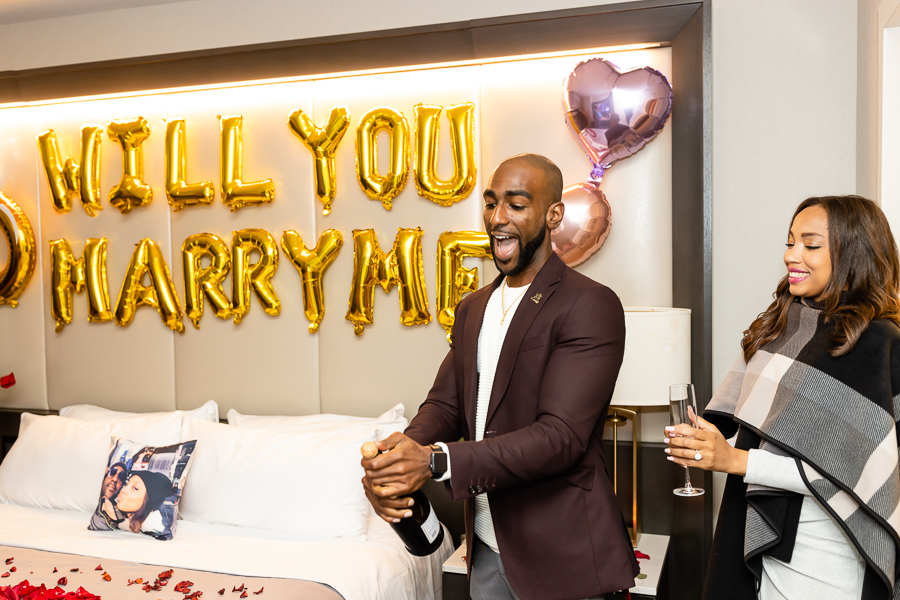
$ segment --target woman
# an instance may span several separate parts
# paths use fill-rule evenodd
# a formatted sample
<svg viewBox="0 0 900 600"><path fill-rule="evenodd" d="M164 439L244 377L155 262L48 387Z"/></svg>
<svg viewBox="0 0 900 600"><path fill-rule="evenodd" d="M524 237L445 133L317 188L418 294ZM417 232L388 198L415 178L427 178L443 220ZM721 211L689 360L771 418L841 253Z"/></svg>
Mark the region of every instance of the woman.
<svg viewBox="0 0 900 600"><path fill-rule="evenodd" d="M897 247L883 213L873 202L856 196L811 198L800 204L792 219L784 261L788 271L777 287L774 301L743 334L743 353L708 405L703 419L692 415L693 424L666 428L669 459L680 465L728 473L704 591L705 600L778 599L891 599L897 578L900 519L900 493L896 419L900 414L900 264ZM724 439L736 435L733 447Z"/></svg>
<svg viewBox="0 0 900 600"><path fill-rule="evenodd" d="M162 531L161 517L157 511L155 514L159 523L146 522L151 514L158 510L166 498L174 493L169 479L163 474L150 471L131 471L125 484L121 489L115 500L115 513L111 514L105 510L108 518L116 523L119 529L125 528L136 533L141 533L142 529L151 533Z"/></svg>

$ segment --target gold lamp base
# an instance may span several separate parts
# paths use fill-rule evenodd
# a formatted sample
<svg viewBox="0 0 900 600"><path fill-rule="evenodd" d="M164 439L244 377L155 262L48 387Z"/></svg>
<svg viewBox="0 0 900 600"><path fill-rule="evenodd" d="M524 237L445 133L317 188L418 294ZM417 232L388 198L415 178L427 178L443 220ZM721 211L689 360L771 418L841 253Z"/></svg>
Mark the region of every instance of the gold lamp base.
<svg viewBox="0 0 900 600"><path fill-rule="evenodd" d="M618 494L618 427L625 425L630 417L633 425L632 444L633 458L632 481L632 526L628 527L633 547L637 547L641 534L641 526L638 508L638 481L639 477L638 454L640 443L640 419L637 411L616 406L610 408L606 421L613 424L613 480L614 492Z"/></svg>

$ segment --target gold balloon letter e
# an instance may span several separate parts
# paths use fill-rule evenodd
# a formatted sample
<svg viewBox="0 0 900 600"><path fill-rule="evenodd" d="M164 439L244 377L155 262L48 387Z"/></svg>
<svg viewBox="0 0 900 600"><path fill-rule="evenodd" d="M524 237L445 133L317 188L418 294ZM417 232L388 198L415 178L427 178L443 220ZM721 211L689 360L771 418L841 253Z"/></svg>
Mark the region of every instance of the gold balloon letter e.
<svg viewBox="0 0 900 600"><path fill-rule="evenodd" d="M466 269L462 264L463 257L483 258L491 257L490 239L487 234L480 232L444 232L439 236L437 265L438 269L437 285L438 289L437 304L437 320L445 330L449 342L452 326L455 320L455 309L463 293L475 291L478 286L478 268Z"/></svg>

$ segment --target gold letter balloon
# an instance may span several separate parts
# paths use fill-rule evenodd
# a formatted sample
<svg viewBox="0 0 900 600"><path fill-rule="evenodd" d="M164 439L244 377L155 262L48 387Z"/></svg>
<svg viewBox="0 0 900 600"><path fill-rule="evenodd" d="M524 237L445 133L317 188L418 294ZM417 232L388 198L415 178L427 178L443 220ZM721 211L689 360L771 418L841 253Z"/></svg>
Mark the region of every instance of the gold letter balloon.
<svg viewBox="0 0 900 600"><path fill-rule="evenodd" d="M148 205L152 200L152 188L143 181L143 153L142 144L150 136L150 126L142 116L129 120L116 120L110 121L107 127L107 133L110 139L117 142L121 145L123 153L123 175L119 184L113 187L109 194L109 202L124 214L128 213L136 207Z"/></svg>
<svg viewBox="0 0 900 600"><path fill-rule="evenodd" d="M184 120L171 120L167 124L165 149L166 155L166 190L168 201L173 210L177 212L188 206L212 203L214 198L214 185L212 181L205 181L198 183L186 183L186 126Z"/></svg>
<svg viewBox="0 0 900 600"><path fill-rule="evenodd" d="M304 244L300 235L294 230L285 231L281 240L281 245L300 274L303 292L304 312L310 324L308 328L310 333L316 333L325 313L324 293L323 286L324 273L337 256L343 243L342 234L338 231L330 229L322 233L313 251L307 248Z"/></svg>
<svg viewBox="0 0 900 600"><path fill-rule="evenodd" d="M449 119L453 161L453 177L446 181L439 179L437 173L437 165L439 130L439 118L443 109L439 106L419 104L414 107L416 119L416 147L415 179L417 188L420 195L442 206L448 206L468 196L474 187L477 173L474 146L474 103L468 103L451 106L446 110Z"/></svg>
<svg viewBox="0 0 900 600"><path fill-rule="evenodd" d="M232 314L231 302L225 294L221 284L231 268L230 252L226 242L218 236L208 233L190 235L183 243L182 251L186 314L195 328L199 329L200 320L204 311L204 295L215 308L215 317L227 320ZM208 267L202 267L201 261L203 257L209 257L211 261Z"/></svg>
<svg viewBox="0 0 900 600"><path fill-rule="evenodd" d="M251 287L268 315L276 316L280 314L281 303L270 281L278 268L278 251L276 241L267 231L260 229L247 229L234 232L232 244L232 285L233 290L232 301L234 324L238 325L249 311ZM251 264L251 255L254 251L261 255L257 263Z"/></svg>
<svg viewBox="0 0 900 600"><path fill-rule="evenodd" d="M490 238L485 232L462 232L445 232L439 236L437 264L438 270L437 320L445 330L449 342L452 326L455 320L455 309L461 298L462 294L474 291L478 288L478 268L466 269L462 264L463 257L484 258L492 257L491 251Z"/></svg>
<svg viewBox="0 0 900 600"><path fill-rule="evenodd" d="M51 258L51 315L56 322L55 331L60 333L73 319L73 303L74 293L81 293L87 286L88 296L88 322L108 322L114 320L110 305L107 279L106 262L108 240L104 238L91 238L86 241L82 256L76 260L68 241L64 239L50 240Z"/></svg>
<svg viewBox="0 0 900 600"><path fill-rule="evenodd" d="M336 194L335 153L349 126L350 118L349 110L343 106L335 106L330 111L325 125L320 129L302 110L298 109L291 113L288 118L288 125L292 132L310 149L314 157L316 195L323 204L323 214L328 215L331 210L331 206Z"/></svg>
<svg viewBox="0 0 900 600"><path fill-rule="evenodd" d="M184 333L183 317L169 269L159 245L151 239L145 238L138 243L127 269L115 310L116 323L122 327L128 326L133 320L136 308L143 305L150 306L156 309L165 324L171 329L180 333ZM148 272L150 277L150 286L144 286L142 282L144 277Z"/></svg>
<svg viewBox="0 0 900 600"><path fill-rule="evenodd" d="M377 107L362 117L357 129L356 151L357 155L357 178L364 192L370 199L381 201L385 209L390 210L392 206L392 201L403 189L407 183L409 172L409 127L406 119L400 112L388 107ZM377 173L377 152L376 140L378 132L384 130L389 134L390 168L387 174L381 175Z"/></svg>
<svg viewBox="0 0 900 600"><path fill-rule="evenodd" d="M0 305L8 305L14 308L18 304L17 300L25 290L33 275L36 263L36 245L34 232L28 219L25 214L17 204L0 192L0 226L5 236L8 247L8 257L5 267L0 272Z"/></svg>
<svg viewBox="0 0 900 600"><path fill-rule="evenodd" d="M387 256L380 248L374 230L353 230L354 240L354 266L348 312L344 318L353 323L355 335L362 335L365 326L373 323L375 285L380 285L387 293L396 283L399 287L399 297L402 323L407 326L430 323L431 317L428 307L422 259L422 229L399 228L391 251Z"/></svg>
<svg viewBox="0 0 900 600"><path fill-rule="evenodd" d="M63 165L60 161L60 153L55 132L51 129L38 135L37 140L42 162L49 183L54 209L59 213L66 213L71 210L73 198L80 197L85 212L90 216L95 216L102 208L100 197L100 155L103 127L96 125L84 125L81 129L81 166L68 156Z"/></svg>
<svg viewBox="0 0 900 600"><path fill-rule="evenodd" d="M221 191L223 203L233 212L245 206L262 204L272 202L274 198L274 183L272 179L253 182L244 182L242 178L242 131L243 117L239 115L220 116L221 140Z"/></svg>

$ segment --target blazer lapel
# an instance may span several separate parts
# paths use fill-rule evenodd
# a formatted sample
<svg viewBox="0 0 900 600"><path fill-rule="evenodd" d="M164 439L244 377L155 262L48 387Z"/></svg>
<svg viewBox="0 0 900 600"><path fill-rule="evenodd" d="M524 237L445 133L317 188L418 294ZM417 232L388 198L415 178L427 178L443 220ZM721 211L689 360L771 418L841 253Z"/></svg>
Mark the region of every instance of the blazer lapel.
<svg viewBox="0 0 900 600"><path fill-rule="evenodd" d="M474 441L475 435L475 425L479 375L477 358L479 337L487 304L494 291L498 288L504 277L501 273L491 284L488 290L475 300L468 313L464 331L464 339L462 351L464 352L464 393L463 397L466 419L470 435Z"/></svg>
<svg viewBox="0 0 900 600"><path fill-rule="evenodd" d="M518 349L534 319L543 308L555 290L554 285L559 282L565 264L554 252L539 272L519 303L505 336L496 371L487 414L486 424L490 423L491 419L503 397L508 386L518 354Z"/></svg>

